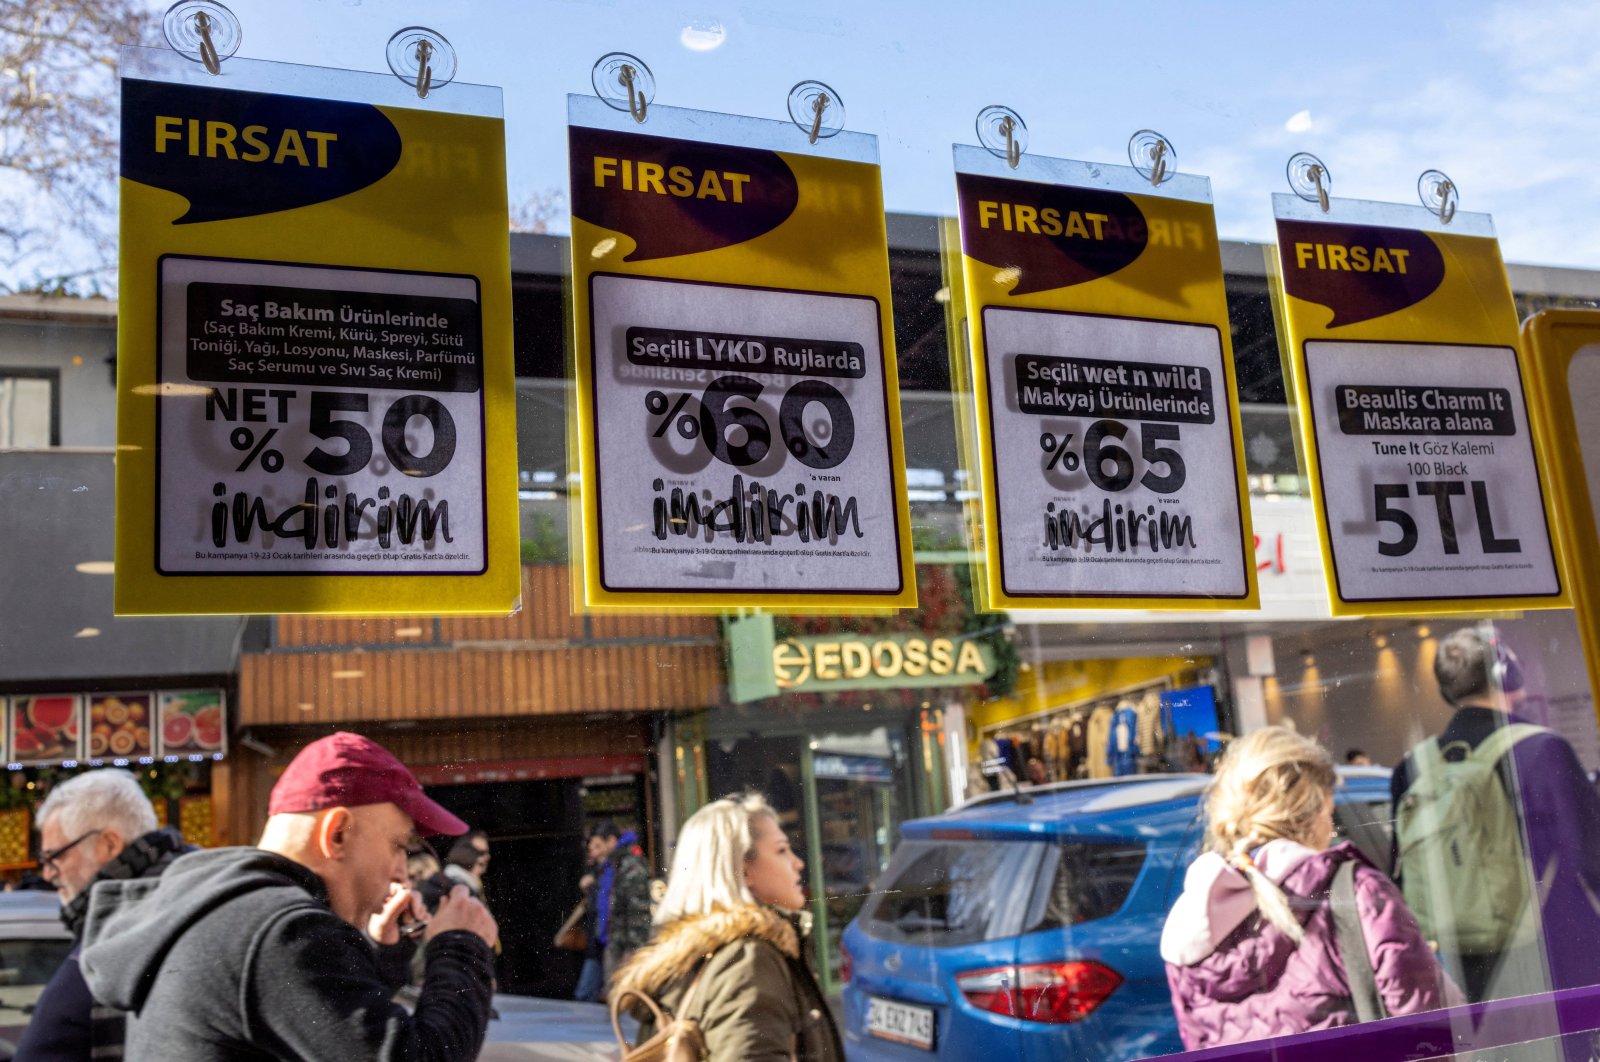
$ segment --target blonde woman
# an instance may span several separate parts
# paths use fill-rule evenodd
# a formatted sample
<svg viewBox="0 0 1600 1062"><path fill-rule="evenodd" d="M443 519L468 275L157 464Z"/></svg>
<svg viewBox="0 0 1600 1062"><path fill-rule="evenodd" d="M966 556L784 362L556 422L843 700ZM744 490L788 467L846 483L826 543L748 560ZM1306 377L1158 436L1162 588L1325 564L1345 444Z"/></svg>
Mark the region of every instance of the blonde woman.
<svg viewBox="0 0 1600 1062"><path fill-rule="evenodd" d="M1347 842L1329 848L1333 832L1333 792L1338 780L1330 757L1321 746L1282 727L1266 727L1230 744L1207 795L1207 851L1188 868L1183 892L1166 921L1161 944L1182 1041L1189 1050L1356 1023L1358 1006L1328 899L1339 866L1354 861L1353 893L1375 994L1388 1016L1419 1012L1459 1002L1395 885Z"/></svg>
<svg viewBox="0 0 1600 1062"><path fill-rule="evenodd" d="M825 1001L806 963L796 915L806 904L800 876L805 863L794 854L772 808L758 795L718 799L692 815L680 831L666 892L656 912L657 936L618 971L610 987L614 998L630 989L650 996L675 1018L698 1021L712 1062L843 1062L842 1046ZM700 980L686 1014L678 1011L697 975ZM655 1031L647 1024L640 1036L641 1042Z"/></svg>

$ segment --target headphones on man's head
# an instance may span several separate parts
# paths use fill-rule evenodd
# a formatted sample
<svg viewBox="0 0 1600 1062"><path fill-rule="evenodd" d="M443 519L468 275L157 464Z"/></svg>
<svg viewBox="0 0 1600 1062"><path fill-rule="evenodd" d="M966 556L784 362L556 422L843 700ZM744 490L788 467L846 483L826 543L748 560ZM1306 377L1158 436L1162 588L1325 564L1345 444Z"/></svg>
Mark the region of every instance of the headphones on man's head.
<svg viewBox="0 0 1600 1062"><path fill-rule="evenodd" d="M1518 657L1512 649L1501 641L1495 633L1486 634L1480 629L1470 628L1451 637L1455 638L1470 632L1477 644L1479 662L1484 680L1483 688L1485 692L1499 691L1507 695L1522 690L1525 685L1525 676ZM1458 702L1445 693L1447 701L1454 705Z"/></svg>
<svg viewBox="0 0 1600 1062"><path fill-rule="evenodd" d="M1493 649L1495 656L1494 661L1488 665L1488 675L1492 688L1508 694L1524 688L1525 680L1519 660L1514 652L1496 637L1488 640L1488 644Z"/></svg>

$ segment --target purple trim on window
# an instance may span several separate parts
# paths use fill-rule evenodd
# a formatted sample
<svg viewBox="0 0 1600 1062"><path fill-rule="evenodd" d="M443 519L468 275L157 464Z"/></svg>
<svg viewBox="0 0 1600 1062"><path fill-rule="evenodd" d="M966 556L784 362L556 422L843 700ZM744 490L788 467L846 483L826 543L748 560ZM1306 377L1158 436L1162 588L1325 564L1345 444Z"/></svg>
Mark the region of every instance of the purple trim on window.
<svg viewBox="0 0 1600 1062"><path fill-rule="evenodd" d="M1166 1056L1186 1062L1221 1062L1225 1060L1287 1062L1347 1062L1352 1058L1407 1060L1431 1059L1442 1055L1488 1049L1566 1034L1600 1029L1600 985L1474 1004L1353 1025Z"/></svg>

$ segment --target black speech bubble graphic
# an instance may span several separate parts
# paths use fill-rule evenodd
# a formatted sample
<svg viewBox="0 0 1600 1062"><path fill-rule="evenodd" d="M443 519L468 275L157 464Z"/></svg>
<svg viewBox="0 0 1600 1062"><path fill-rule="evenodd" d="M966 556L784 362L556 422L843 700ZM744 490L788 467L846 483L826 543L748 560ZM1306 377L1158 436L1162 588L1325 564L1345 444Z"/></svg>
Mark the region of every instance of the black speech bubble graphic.
<svg viewBox="0 0 1600 1062"><path fill-rule="evenodd" d="M1391 314L1420 302L1438 289L1444 279L1445 265L1441 250L1426 232L1409 229L1279 219L1278 228L1280 254L1286 291L1294 297L1328 307L1334 312L1328 328L1349 325Z"/></svg>
<svg viewBox="0 0 1600 1062"><path fill-rule="evenodd" d="M1111 275L1134 262L1149 244L1145 217L1130 197L1120 193L966 174L958 176L959 203L965 254L997 268L1016 268L1020 278L1009 294L1015 296L1079 284Z"/></svg>
<svg viewBox="0 0 1600 1062"><path fill-rule="evenodd" d="M390 120L373 105L123 79L122 176L130 180L177 193L189 201L189 210L174 222L184 224L241 218L279 212L339 198L376 183L394 169L402 153L401 135Z"/></svg>
<svg viewBox="0 0 1600 1062"><path fill-rule="evenodd" d="M736 245L769 232L789 218L798 204L799 188L794 173L776 152L573 126L570 139L574 215L587 222L628 236L636 245L624 260L634 262L700 252Z"/></svg>

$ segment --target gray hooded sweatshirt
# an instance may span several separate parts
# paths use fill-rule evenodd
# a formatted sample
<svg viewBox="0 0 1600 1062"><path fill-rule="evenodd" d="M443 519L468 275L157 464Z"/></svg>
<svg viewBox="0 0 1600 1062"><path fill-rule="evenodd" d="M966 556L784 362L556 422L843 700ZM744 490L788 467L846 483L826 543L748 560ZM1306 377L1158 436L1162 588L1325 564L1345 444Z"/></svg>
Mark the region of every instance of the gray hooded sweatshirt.
<svg viewBox="0 0 1600 1062"><path fill-rule="evenodd" d="M208 1062L260 1060L471 1060L479 1053L489 1017L492 992L492 954L481 939L465 930L438 934L427 947L425 984L414 1014L392 1001L396 984L380 970L379 951L367 936L331 912L321 878L303 865L257 848L227 848L196 852L176 860L160 879L103 883L93 890L82 955L83 974L97 1001L128 1012L127 1059ZM403 969L403 961L385 961L384 969Z"/></svg>

